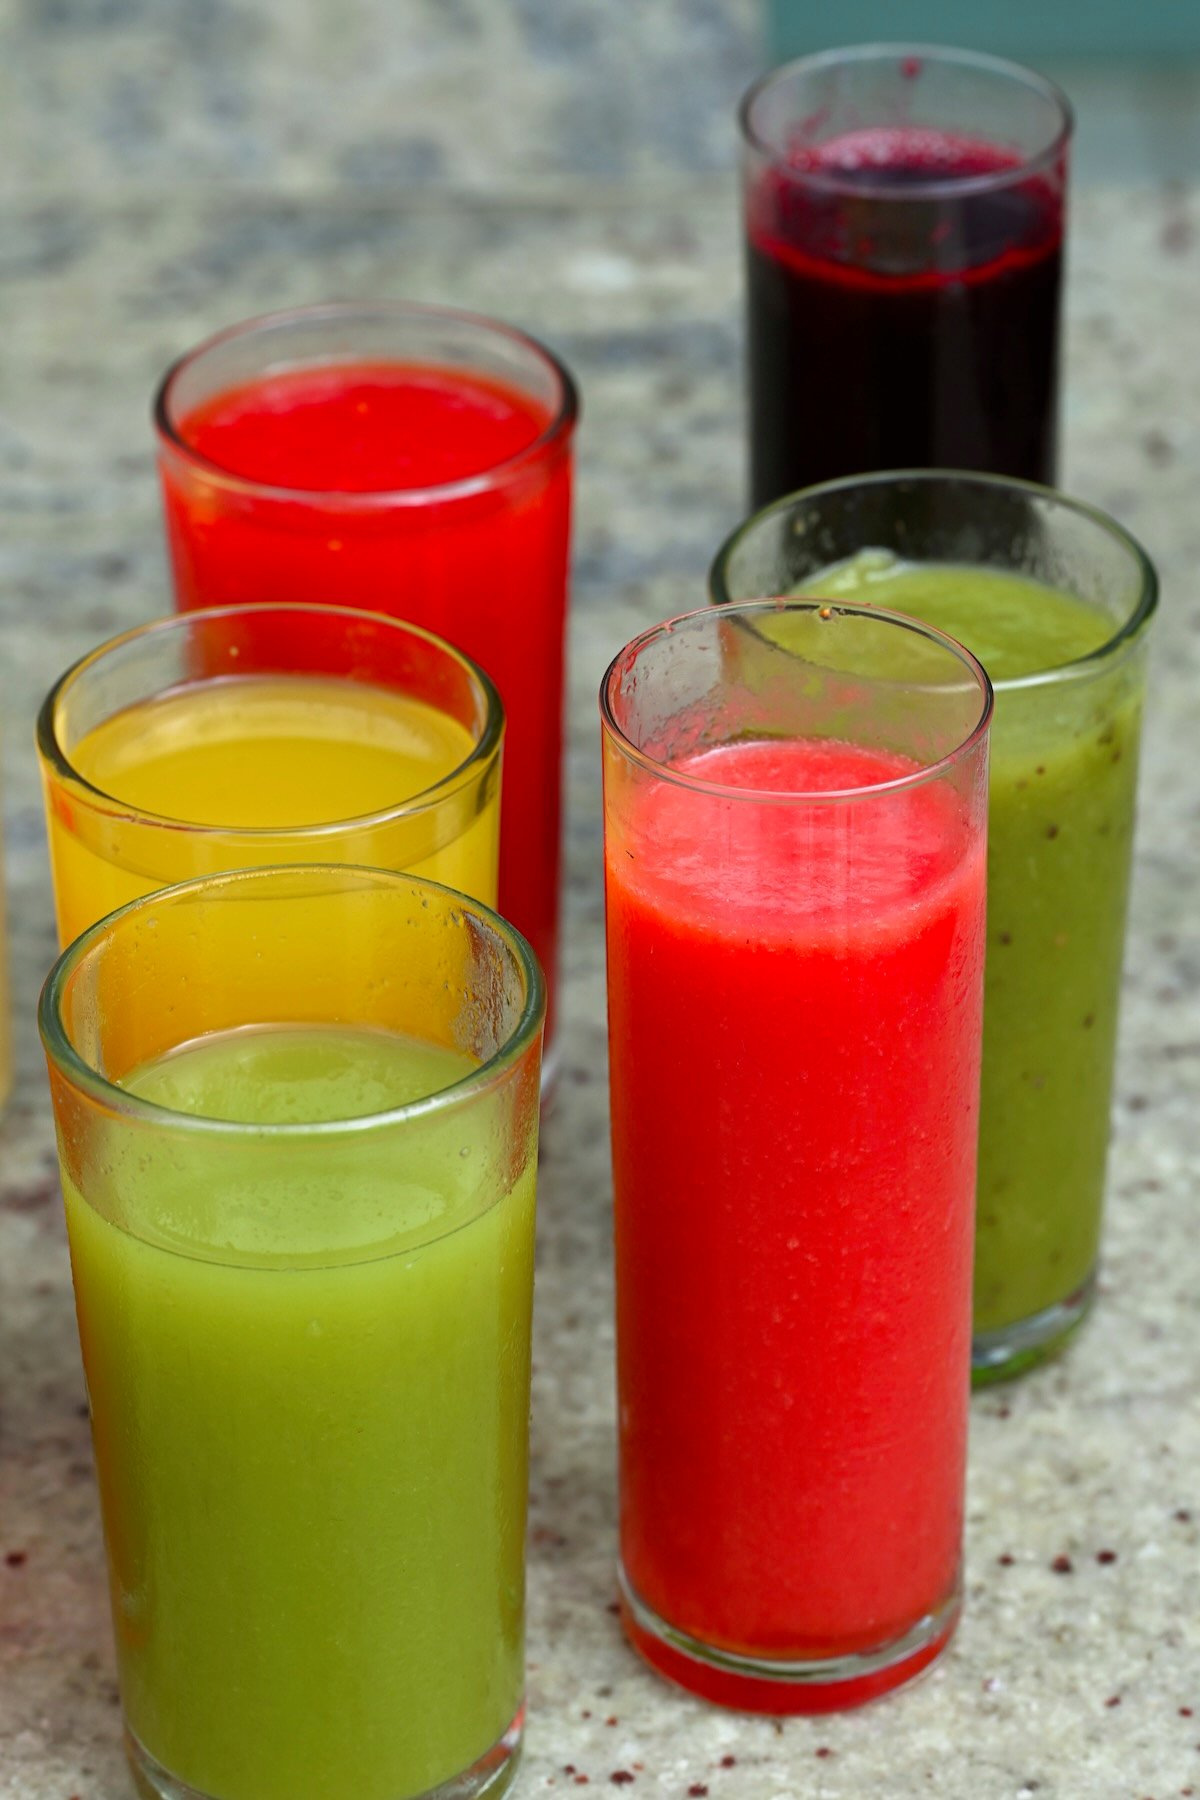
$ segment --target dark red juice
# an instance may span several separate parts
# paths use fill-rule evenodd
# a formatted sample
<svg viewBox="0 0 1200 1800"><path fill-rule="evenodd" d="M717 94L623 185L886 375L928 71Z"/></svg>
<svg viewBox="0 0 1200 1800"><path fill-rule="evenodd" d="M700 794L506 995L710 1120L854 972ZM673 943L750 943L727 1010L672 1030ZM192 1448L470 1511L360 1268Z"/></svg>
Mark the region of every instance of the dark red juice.
<svg viewBox="0 0 1200 1800"><path fill-rule="evenodd" d="M804 145L754 179L747 196L748 316L752 503L757 507L818 481L870 470L911 467L963 468L1053 483L1056 465L1057 393L1065 172L1062 159L1031 173L1015 151L933 129L883 128L846 133L816 147Z"/></svg>

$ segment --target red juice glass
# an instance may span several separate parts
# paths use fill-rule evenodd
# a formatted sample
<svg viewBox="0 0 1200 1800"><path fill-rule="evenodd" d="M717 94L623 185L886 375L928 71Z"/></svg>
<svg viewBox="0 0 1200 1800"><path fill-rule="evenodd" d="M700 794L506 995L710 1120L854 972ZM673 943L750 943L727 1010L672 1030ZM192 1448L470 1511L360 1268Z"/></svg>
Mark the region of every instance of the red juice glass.
<svg viewBox="0 0 1200 1800"><path fill-rule="evenodd" d="M765 599L687 615L643 634L618 655L602 684L610 1065L615 1203L622 1609L627 1636L656 1669L704 1698L753 1712L817 1712L853 1705L905 1682L939 1655L957 1623L970 1364L972 1247L982 1005L989 681L976 661L944 635L883 609Z"/></svg>
<svg viewBox="0 0 1200 1800"><path fill-rule="evenodd" d="M741 107L746 254L751 497L754 509L814 482L881 468L941 467L977 470L1053 484L1056 473L1060 308L1070 106L1056 86L1018 65L964 50L882 44L826 51L782 66L752 86Z"/></svg>
<svg viewBox="0 0 1200 1800"><path fill-rule="evenodd" d="M391 614L432 630L472 656L499 687L507 714L498 906L531 941L552 989L558 960L562 725L565 626L576 392L571 376L551 353L519 331L471 314L399 302L322 305L246 321L208 340L168 369L155 400L160 476L177 605L181 610L264 600L342 604Z"/></svg>

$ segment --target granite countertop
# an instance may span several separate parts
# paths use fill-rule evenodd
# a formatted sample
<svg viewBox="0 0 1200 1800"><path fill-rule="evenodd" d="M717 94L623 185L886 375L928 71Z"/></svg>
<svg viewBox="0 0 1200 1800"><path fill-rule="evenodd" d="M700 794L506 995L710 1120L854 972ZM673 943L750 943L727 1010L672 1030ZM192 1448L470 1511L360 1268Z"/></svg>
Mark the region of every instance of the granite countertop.
<svg viewBox="0 0 1200 1800"><path fill-rule="evenodd" d="M0 675L6 746L6 846L19 1083L0 1133L0 1794L7 1800L118 1800L127 1794L88 1435L34 999L54 946L31 731L36 702L63 665L111 631L168 609L146 411L163 363L209 329L271 306L334 296L404 295L489 310L542 334L573 366L584 388L573 606L565 1069L545 1136L538 1273L530 1582L530 1726L518 1797L614 1783L640 1796L728 1799L1157 1800L1200 1791L1200 1331L1194 1189L1200 1154L1200 794L1195 775L1200 659L1200 346L1195 337L1200 194L1096 189L1082 195L1074 213L1066 438L1069 487L1117 514L1151 548L1165 580L1148 725L1102 1297L1093 1321L1061 1363L974 1401L966 1614L954 1652L916 1688L852 1716L775 1724L710 1711L657 1681L624 1646L612 1608L615 1511L596 687L609 655L638 627L701 600L707 558L741 511L740 288L731 106L758 61L750 0L669 0L624 12L598 0L24 0L0 19Z"/></svg>

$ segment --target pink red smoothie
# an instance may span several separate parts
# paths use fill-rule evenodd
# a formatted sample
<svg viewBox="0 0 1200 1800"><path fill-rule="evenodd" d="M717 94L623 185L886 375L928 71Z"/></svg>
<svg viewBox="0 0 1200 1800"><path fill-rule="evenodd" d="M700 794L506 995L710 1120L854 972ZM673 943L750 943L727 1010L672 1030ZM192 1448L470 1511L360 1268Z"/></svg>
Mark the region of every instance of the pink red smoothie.
<svg viewBox="0 0 1200 1800"><path fill-rule="evenodd" d="M928 781L843 802L726 798L665 780L640 788L606 843L612 1100L615 1174L623 1569L635 1596L671 1625L706 1645L765 1658L821 1659L870 1650L900 1636L954 1595L960 1552L970 1350L971 1268L984 922L984 846L948 784ZM729 787L798 794L870 787L914 773L908 760L838 743L803 741L738 742L688 758L683 774ZM742 1702L719 1678L709 1697Z"/></svg>

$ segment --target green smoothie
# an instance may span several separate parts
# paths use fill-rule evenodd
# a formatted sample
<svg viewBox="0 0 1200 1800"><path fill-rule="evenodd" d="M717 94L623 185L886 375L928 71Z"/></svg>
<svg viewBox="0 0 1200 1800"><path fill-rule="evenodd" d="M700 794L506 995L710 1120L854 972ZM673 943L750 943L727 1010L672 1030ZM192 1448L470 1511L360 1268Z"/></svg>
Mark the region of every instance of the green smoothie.
<svg viewBox="0 0 1200 1800"><path fill-rule="evenodd" d="M136 1131L115 1134L107 1161L96 1156L86 1198L65 1182L67 1218L105 1524L123 1704L135 1738L173 1776L217 1800L406 1800L460 1773L490 1749L518 1713L523 1694L523 1579L535 1155L529 1143L499 1153L483 1114L461 1109L403 1129L338 1127L297 1140L224 1133L160 1129L149 1157ZM377 1030L289 1024L214 1033L134 1071L123 1085L173 1111L262 1125L352 1119L444 1089L477 1066L465 1055Z"/></svg>
<svg viewBox="0 0 1200 1800"><path fill-rule="evenodd" d="M991 750L988 930L975 1287L977 1362L1021 1324L1086 1293L1094 1275L1100 1232L1135 793L1142 682L1142 659L1103 658L1056 681L1023 684L1023 678L1076 663L1104 645L1116 630L1108 615L1071 595L1003 570L968 565L904 563L888 551L868 550L806 582L803 593L875 603L922 619L966 644L986 667L997 688Z"/></svg>

